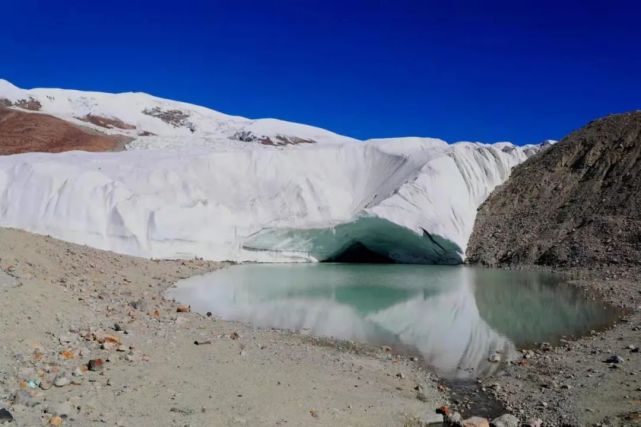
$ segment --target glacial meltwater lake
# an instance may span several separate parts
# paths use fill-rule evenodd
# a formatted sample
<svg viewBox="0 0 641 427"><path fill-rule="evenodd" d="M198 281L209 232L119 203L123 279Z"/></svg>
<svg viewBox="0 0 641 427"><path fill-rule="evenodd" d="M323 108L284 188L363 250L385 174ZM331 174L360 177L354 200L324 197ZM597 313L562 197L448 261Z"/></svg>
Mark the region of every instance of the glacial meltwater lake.
<svg viewBox="0 0 641 427"><path fill-rule="evenodd" d="M244 321L260 327L271 327L301 331L314 335L330 337L377 345L388 345L420 354L425 363L443 377L455 379L483 377L499 369L501 363L489 362L489 355L499 353L503 362L518 357L518 349L540 342L556 342L563 337L578 336L610 324L615 320L615 313L600 302L587 300L575 289L562 283L560 277L549 273L509 271L461 266L440 266L385 264L251 264L234 266L184 280L168 291L168 296L191 306L193 310L204 313L209 311L223 319Z"/></svg>

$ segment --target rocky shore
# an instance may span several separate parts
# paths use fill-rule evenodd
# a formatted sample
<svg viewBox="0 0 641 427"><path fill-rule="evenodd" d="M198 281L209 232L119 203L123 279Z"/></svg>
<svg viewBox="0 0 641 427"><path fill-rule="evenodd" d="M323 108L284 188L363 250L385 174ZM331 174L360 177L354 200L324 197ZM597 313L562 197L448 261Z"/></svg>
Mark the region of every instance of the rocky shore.
<svg viewBox="0 0 641 427"><path fill-rule="evenodd" d="M544 343L523 351L523 358L493 377L478 381L482 393L501 402L509 415L491 421L483 417L497 416L467 406L476 396L455 395L413 357L395 354L388 348L374 348L353 343L323 340L285 331L259 329L190 312L190 308L162 298L166 289L178 279L220 268L224 264L201 261L154 261L114 254L16 230L0 229L0 328L4 344L0 348L0 423L10 426L55 425L173 426L178 425L382 425L417 426L434 425L444 418L453 426L620 426L641 425L641 289L637 280L641 272L630 269L563 270L572 285L584 289L587 298L602 298L622 312L622 320L613 327L576 340L569 336L559 347Z"/></svg>
<svg viewBox="0 0 641 427"><path fill-rule="evenodd" d="M386 349L330 342L284 331L263 330L190 312L189 308L163 298L164 291L178 279L219 268L222 264L203 261L154 261L118 255L16 230L0 229L0 300L0 425L17 426L62 425L84 426L325 425L415 425L439 419L433 410L447 402L434 377L409 357L396 356Z"/></svg>
<svg viewBox="0 0 641 427"><path fill-rule="evenodd" d="M584 291L587 298L599 298L615 307L621 314L621 320L607 331L593 331L587 336L579 339L567 338L558 347L543 343L531 349L522 350L523 358L509 366L496 377L484 380L481 385L488 393L506 404L506 409L524 419L540 419L543 426L641 426L641 299L640 270L628 267L589 269L573 269L555 270L568 276L568 285L578 287Z"/></svg>

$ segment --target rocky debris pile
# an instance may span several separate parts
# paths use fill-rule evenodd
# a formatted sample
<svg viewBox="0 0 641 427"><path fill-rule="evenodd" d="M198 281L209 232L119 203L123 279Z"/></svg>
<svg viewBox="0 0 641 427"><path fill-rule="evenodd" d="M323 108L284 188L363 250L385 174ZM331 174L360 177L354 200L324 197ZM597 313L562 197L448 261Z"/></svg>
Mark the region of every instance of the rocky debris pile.
<svg viewBox="0 0 641 427"><path fill-rule="evenodd" d="M638 193L641 186L641 111L609 116L592 122L569 135L561 141L514 168L508 181L493 192L479 209L472 235L467 248L467 261L493 266L515 265L578 266L592 268L596 266L623 265L633 266L641 264L641 198Z"/></svg>
<svg viewBox="0 0 641 427"><path fill-rule="evenodd" d="M58 400L55 395L62 389L82 385L86 382L93 383L97 382L109 385L108 371L107 366L112 364L145 362L149 360L148 356L134 348L131 343L125 344L125 332L95 330L91 327L70 329L68 334L52 337L49 343L36 346L29 357L20 356L18 361L22 362L15 377L7 383L15 389L11 394L10 402L13 406L40 409L43 419L49 419L48 424L59 426L67 420L73 421L82 408L79 402L72 403L66 399L53 407L50 402ZM14 419L5 408L0 414L0 419Z"/></svg>
<svg viewBox="0 0 641 427"><path fill-rule="evenodd" d="M18 99L14 103L8 99L4 98L0 98L0 106L11 107L15 107L31 111L38 111L42 108L42 104L36 99L31 96L27 98Z"/></svg>
<svg viewBox="0 0 641 427"><path fill-rule="evenodd" d="M195 125L189 120L190 114L187 112L181 110L175 109L164 110L157 106L153 108L147 108L143 110L143 114L155 117L176 128L180 127L184 127L188 129L193 133L196 129Z"/></svg>
<svg viewBox="0 0 641 427"><path fill-rule="evenodd" d="M435 413L441 417L440 421L426 422L427 425L443 425L447 427L540 427L542 423L538 420L526 420L521 424L519 418L511 414L507 413L495 418L491 421L486 418L478 416L473 416L465 418L458 412L446 405L444 405L436 409Z"/></svg>

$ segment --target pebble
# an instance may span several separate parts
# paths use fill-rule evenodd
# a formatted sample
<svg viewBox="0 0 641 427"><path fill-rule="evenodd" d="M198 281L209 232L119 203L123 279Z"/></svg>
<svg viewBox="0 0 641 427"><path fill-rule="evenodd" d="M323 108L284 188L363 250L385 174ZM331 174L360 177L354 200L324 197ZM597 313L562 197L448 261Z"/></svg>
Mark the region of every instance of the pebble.
<svg viewBox="0 0 641 427"><path fill-rule="evenodd" d="M458 412L454 412L450 414L444 414L445 424L449 426L461 426L463 421L463 419L460 413Z"/></svg>
<svg viewBox="0 0 641 427"><path fill-rule="evenodd" d="M0 289L3 290L13 288L19 286L20 284L16 278L5 273L4 271L0 270Z"/></svg>
<svg viewBox="0 0 641 427"><path fill-rule="evenodd" d="M614 363L616 364L625 362L623 361L625 360L621 357L617 355L612 355L603 362L608 363Z"/></svg>
<svg viewBox="0 0 641 427"><path fill-rule="evenodd" d="M14 419L12 415L8 410L4 408L0 408L0 424L10 423L14 421Z"/></svg>
<svg viewBox="0 0 641 427"><path fill-rule="evenodd" d="M429 411L422 419L422 425L428 426L435 425L441 426L442 425L444 421L444 417L442 414L438 414L431 411Z"/></svg>
<svg viewBox="0 0 641 427"><path fill-rule="evenodd" d="M68 385L71 383L70 379L63 375L59 375L61 376L57 376L54 381L54 385L57 387L63 387Z"/></svg>
<svg viewBox="0 0 641 427"><path fill-rule="evenodd" d="M497 363L501 361L501 357L500 354L496 353L493 353L488 357L488 361L493 363Z"/></svg>
<svg viewBox="0 0 641 427"><path fill-rule="evenodd" d="M487 419L480 417L475 416L467 419L463 420L462 425L464 427L490 427L489 422Z"/></svg>
<svg viewBox="0 0 641 427"><path fill-rule="evenodd" d="M418 393L417 391L416 397L419 401L423 402L427 402L428 400L427 396L424 393L420 391Z"/></svg>
<svg viewBox="0 0 641 427"><path fill-rule="evenodd" d="M49 422L49 425L54 426L61 426L63 423L63 419L59 416L55 416L51 418Z"/></svg>
<svg viewBox="0 0 641 427"><path fill-rule="evenodd" d="M117 342L116 342L109 340L110 341L106 341L101 344L101 349L107 350L110 351L118 349L119 346L120 348L120 344Z"/></svg>
<svg viewBox="0 0 641 427"><path fill-rule="evenodd" d="M179 313L186 313L191 312L191 307L187 305L179 305L176 311Z"/></svg>
<svg viewBox="0 0 641 427"><path fill-rule="evenodd" d="M519 427L519 420L516 416L509 414L504 414L492 420L491 425L493 427Z"/></svg>
<svg viewBox="0 0 641 427"><path fill-rule="evenodd" d="M539 418L529 418L523 425L523 427L541 427L543 423L543 421Z"/></svg>
<svg viewBox="0 0 641 427"><path fill-rule="evenodd" d="M103 369L103 367L104 363L102 359L93 359L88 362L87 366L90 371L99 371Z"/></svg>

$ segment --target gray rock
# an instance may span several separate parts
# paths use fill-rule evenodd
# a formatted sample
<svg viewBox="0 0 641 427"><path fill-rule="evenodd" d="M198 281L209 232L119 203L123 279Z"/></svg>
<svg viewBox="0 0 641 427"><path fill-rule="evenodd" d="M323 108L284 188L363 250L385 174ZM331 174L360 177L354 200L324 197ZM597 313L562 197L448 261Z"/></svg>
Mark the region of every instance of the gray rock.
<svg viewBox="0 0 641 427"><path fill-rule="evenodd" d="M455 427L459 427L463 425L463 419L460 413L458 412L454 412L450 414L448 414L444 417L445 425L448 426Z"/></svg>
<svg viewBox="0 0 641 427"><path fill-rule="evenodd" d="M71 383L70 379L63 375L59 375L61 376L57 376L54 381L54 385L57 387L63 387L68 385Z"/></svg>
<svg viewBox="0 0 641 427"><path fill-rule="evenodd" d="M604 361L606 363L616 363L614 364L623 363L625 360L623 358L617 355L613 355Z"/></svg>
<svg viewBox="0 0 641 427"><path fill-rule="evenodd" d="M529 418L523 425L523 427L541 427L543 423L543 421L539 418Z"/></svg>
<svg viewBox="0 0 641 427"><path fill-rule="evenodd" d="M431 411L429 411L422 417L421 421L424 426L442 426L443 422L444 422L444 418L442 414L438 414Z"/></svg>
<svg viewBox="0 0 641 427"><path fill-rule="evenodd" d="M416 397L419 401L424 402L428 402L428 398L427 397L423 392L419 391L416 393Z"/></svg>
<svg viewBox="0 0 641 427"><path fill-rule="evenodd" d="M3 271L1 269L0 271L0 290L4 290L16 287L20 285L20 283L15 277L11 276Z"/></svg>
<svg viewBox="0 0 641 427"><path fill-rule="evenodd" d="M499 417L492 420L490 425L493 427L519 427L519 420L516 416L509 414L504 414Z"/></svg>
<svg viewBox="0 0 641 427"><path fill-rule="evenodd" d="M497 363L501 361L501 357L500 354L496 353L493 353L488 357L488 361L493 363Z"/></svg>
<svg viewBox="0 0 641 427"><path fill-rule="evenodd" d="M4 408L0 408L0 424L6 424L10 423L14 421L14 419L12 415L8 410Z"/></svg>

